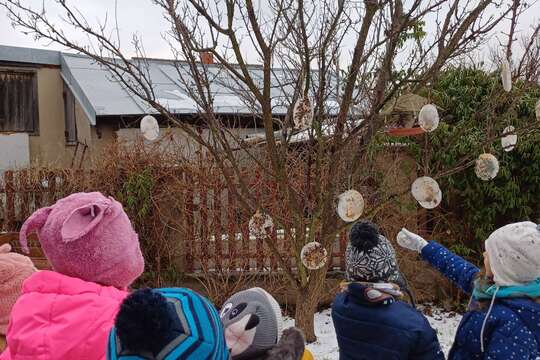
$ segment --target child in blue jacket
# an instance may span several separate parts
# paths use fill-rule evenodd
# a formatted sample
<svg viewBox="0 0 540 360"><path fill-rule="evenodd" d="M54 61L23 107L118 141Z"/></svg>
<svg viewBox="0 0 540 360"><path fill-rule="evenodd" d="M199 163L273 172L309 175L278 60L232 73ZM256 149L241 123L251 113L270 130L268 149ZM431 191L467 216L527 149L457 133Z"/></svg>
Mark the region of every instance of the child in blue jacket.
<svg viewBox="0 0 540 360"><path fill-rule="evenodd" d="M521 222L507 225L493 232L485 242L484 269L479 269L434 241L428 242L421 237L404 229L397 236L398 243L403 247L419 252L422 257L445 276L457 284L463 291L472 295L469 310L464 316L457 330L455 341L449 355L449 360L474 359L511 359L536 360L540 355L540 226L530 222Z"/></svg>
<svg viewBox="0 0 540 360"><path fill-rule="evenodd" d="M422 313L401 299L406 286L398 268L394 249L389 241L379 233L377 226L367 221L355 223L349 234L350 242L346 251L346 271L348 283L343 284L343 289L335 298L332 305L332 316L339 346L340 360L445 360L436 333Z"/></svg>

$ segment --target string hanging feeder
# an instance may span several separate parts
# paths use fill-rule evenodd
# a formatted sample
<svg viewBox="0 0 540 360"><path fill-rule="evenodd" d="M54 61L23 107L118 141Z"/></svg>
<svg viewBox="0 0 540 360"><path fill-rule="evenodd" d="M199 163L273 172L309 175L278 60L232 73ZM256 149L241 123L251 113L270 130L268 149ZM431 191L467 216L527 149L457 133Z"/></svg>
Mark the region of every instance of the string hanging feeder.
<svg viewBox="0 0 540 360"><path fill-rule="evenodd" d="M299 98L296 102L293 109L293 121L295 128L300 129L307 129L311 128L313 120L314 114L314 110L311 102L309 97L305 96Z"/></svg>
<svg viewBox="0 0 540 360"><path fill-rule="evenodd" d="M501 144L503 148L503 150L507 152L512 151L517 143L517 134L513 133L515 132L515 128L512 126L507 126L503 131L503 135L501 138Z"/></svg>
<svg viewBox="0 0 540 360"><path fill-rule="evenodd" d="M249 231L251 235L259 238L266 236L271 233L274 227L273 220L270 215L261 212L258 210L251 218L248 225Z"/></svg>
<svg viewBox="0 0 540 360"><path fill-rule="evenodd" d="M151 141L155 141L159 136L160 128L159 130L159 125L155 117L151 115L147 115L142 118L142 119L140 123L140 129L143 136L146 140Z"/></svg>
<svg viewBox="0 0 540 360"><path fill-rule="evenodd" d="M475 166L475 172L478 178L482 180L487 181L494 179L497 175L499 170L499 163L496 157L489 153L483 153L477 158Z"/></svg>
<svg viewBox="0 0 540 360"><path fill-rule="evenodd" d="M442 192L439 185L436 180L430 177L425 176L416 179L413 183L411 187L411 192L413 196L422 207L428 209L433 209L437 207L441 203L442 199Z"/></svg>
<svg viewBox="0 0 540 360"><path fill-rule="evenodd" d="M511 67L509 62L507 58L503 58L501 64L501 77L503 88L506 92L510 92L512 88L512 84Z"/></svg>
<svg viewBox="0 0 540 360"><path fill-rule="evenodd" d="M316 270L322 268L326 264L328 256L327 251L319 242L310 242L303 246L302 250L300 255L302 263L307 269L312 270Z"/></svg>
<svg viewBox="0 0 540 360"><path fill-rule="evenodd" d="M362 195L358 191L351 189L339 195L338 200L337 211L339 216L343 221L347 222L351 222L355 221L362 215L364 208L365 203Z"/></svg>
<svg viewBox="0 0 540 360"><path fill-rule="evenodd" d="M425 104L421 109L418 116L418 121L419 125L423 130L427 132L431 132L437 129L440 120L438 112L436 106L432 104Z"/></svg>

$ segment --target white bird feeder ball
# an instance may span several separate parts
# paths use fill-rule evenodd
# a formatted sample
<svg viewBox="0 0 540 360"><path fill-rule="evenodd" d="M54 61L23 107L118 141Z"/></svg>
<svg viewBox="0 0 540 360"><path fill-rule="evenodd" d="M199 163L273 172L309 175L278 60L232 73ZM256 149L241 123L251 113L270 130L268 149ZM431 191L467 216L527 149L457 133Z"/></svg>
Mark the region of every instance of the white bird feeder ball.
<svg viewBox="0 0 540 360"><path fill-rule="evenodd" d="M501 77L503 88L506 92L510 92L512 87L511 67L509 61L505 57L502 61L501 66Z"/></svg>
<svg viewBox="0 0 540 360"><path fill-rule="evenodd" d="M274 226L272 218L267 214L262 213L257 211L251 218L248 225L250 234L256 237L264 237L272 232Z"/></svg>
<svg viewBox="0 0 540 360"><path fill-rule="evenodd" d="M540 121L540 99L539 99L536 104L535 107L535 112L537 120Z"/></svg>
<svg viewBox="0 0 540 360"><path fill-rule="evenodd" d="M413 183L411 187L411 192L413 196L422 207L428 209L434 209L441 203L442 199L442 193L440 189L439 185L433 178L429 177L421 177L416 179Z"/></svg>
<svg viewBox="0 0 540 360"><path fill-rule="evenodd" d="M293 120L295 128L302 129L307 129L311 127L313 120L314 115L314 111L310 99L307 97L303 97L298 99L294 106L293 111Z"/></svg>
<svg viewBox="0 0 540 360"><path fill-rule="evenodd" d="M513 150L515 146L517 143L517 135L514 133L515 129L513 126L507 126L503 131L503 136L501 139L501 143L504 151L508 152Z"/></svg>
<svg viewBox="0 0 540 360"><path fill-rule="evenodd" d="M326 264L327 260L327 252L325 248L321 244L317 242L310 242L305 245L302 249L300 255L302 263L307 269L312 270L316 270L322 268Z"/></svg>
<svg viewBox="0 0 540 360"><path fill-rule="evenodd" d="M497 159L493 154L485 153L480 155L476 161L475 172L478 178L482 180L487 181L494 179L497 175L499 170L499 163Z"/></svg>
<svg viewBox="0 0 540 360"><path fill-rule="evenodd" d="M421 109L419 113L418 119L419 125L424 131L428 132L432 132L438 127L439 123L439 115L436 106L432 104L425 104Z"/></svg>
<svg viewBox="0 0 540 360"><path fill-rule="evenodd" d="M151 115L147 115L142 118L140 125L140 129L142 134L145 139L149 141L153 141L157 139L159 135L159 125L155 117Z"/></svg>
<svg viewBox="0 0 540 360"><path fill-rule="evenodd" d="M364 200L362 195L358 191L354 190L349 190L339 195L338 200L337 210L338 214L343 221L347 222L351 222L355 221L362 215L364 208Z"/></svg>

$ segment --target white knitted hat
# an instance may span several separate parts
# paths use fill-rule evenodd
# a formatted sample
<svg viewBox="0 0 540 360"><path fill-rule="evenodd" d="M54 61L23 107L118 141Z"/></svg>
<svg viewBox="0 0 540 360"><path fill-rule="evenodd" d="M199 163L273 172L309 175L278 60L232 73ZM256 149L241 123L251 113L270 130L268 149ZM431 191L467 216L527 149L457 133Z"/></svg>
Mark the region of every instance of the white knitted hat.
<svg viewBox="0 0 540 360"><path fill-rule="evenodd" d="M522 285L532 281L540 277L540 229L539 225L529 222L520 222L506 225L493 232L485 242L486 251L488 255L490 266L494 277L494 281L497 285L502 286Z"/></svg>

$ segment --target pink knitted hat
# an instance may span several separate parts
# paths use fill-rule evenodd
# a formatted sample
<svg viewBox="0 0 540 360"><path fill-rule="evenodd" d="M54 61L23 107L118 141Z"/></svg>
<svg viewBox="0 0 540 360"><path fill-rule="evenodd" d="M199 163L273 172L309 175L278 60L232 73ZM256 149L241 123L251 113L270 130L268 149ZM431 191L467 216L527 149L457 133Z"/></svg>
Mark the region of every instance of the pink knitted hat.
<svg viewBox="0 0 540 360"><path fill-rule="evenodd" d="M21 292L23 282L36 270L30 258L20 254L10 252L12 247L8 244L5 244L0 247L0 334L5 335L12 307L15 303Z"/></svg>
<svg viewBox="0 0 540 360"><path fill-rule="evenodd" d="M130 221L121 204L111 197L106 197L97 191L92 193L76 193L60 200L52 206L39 209L30 216L23 225L20 232L20 241L24 251L28 253L27 236L31 231L37 231L42 249L54 270L65 275L104 285L125 288L138 278L144 269L144 260L141 253L137 234L134 230Z"/></svg>

